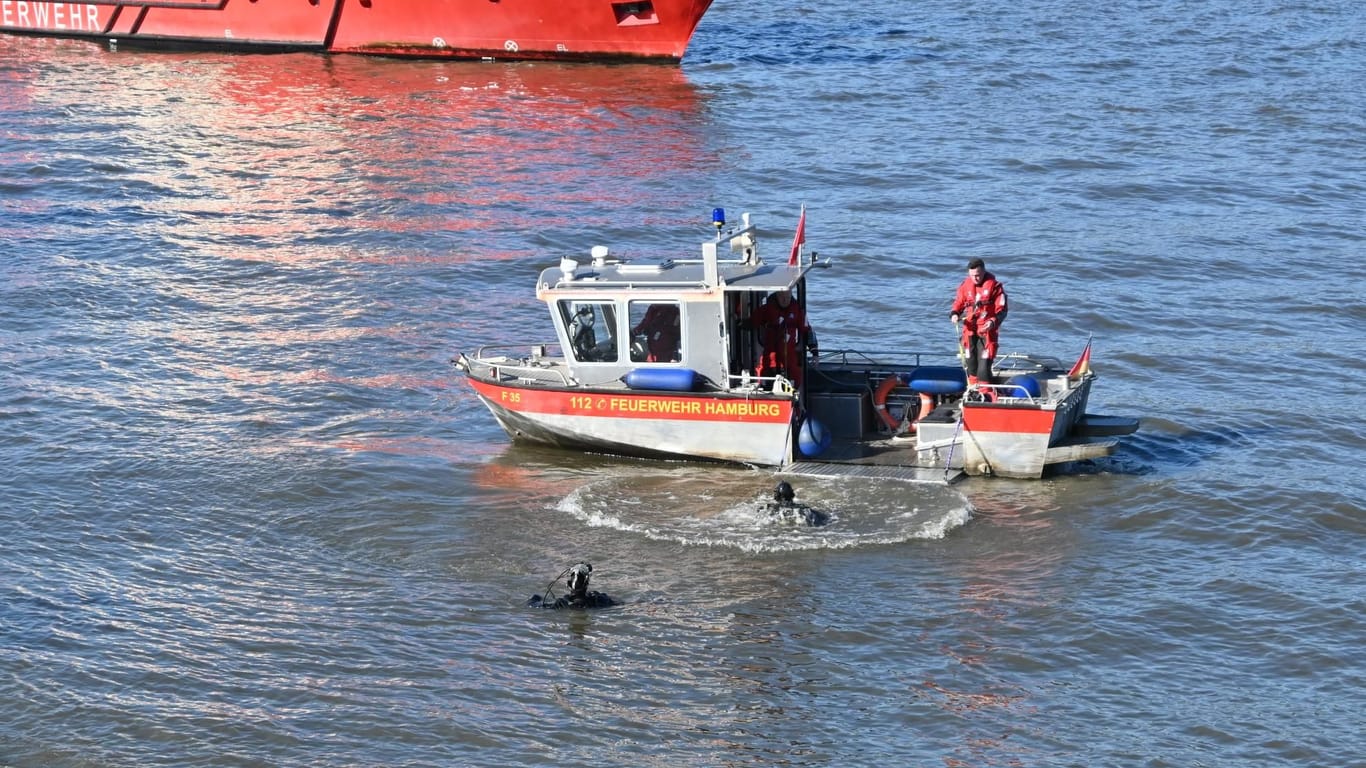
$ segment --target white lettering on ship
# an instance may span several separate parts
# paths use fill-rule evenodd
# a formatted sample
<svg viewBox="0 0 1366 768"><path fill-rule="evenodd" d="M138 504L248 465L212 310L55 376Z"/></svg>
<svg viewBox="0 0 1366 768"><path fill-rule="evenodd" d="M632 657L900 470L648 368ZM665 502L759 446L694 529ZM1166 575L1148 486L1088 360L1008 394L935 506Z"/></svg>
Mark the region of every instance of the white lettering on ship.
<svg viewBox="0 0 1366 768"><path fill-rule="evenodd" d="M0 0L0 26L63 31L69 30L74 31L97 32L101 31L98 8L94 5L56 2L33 2L25 0Z"/></svg>

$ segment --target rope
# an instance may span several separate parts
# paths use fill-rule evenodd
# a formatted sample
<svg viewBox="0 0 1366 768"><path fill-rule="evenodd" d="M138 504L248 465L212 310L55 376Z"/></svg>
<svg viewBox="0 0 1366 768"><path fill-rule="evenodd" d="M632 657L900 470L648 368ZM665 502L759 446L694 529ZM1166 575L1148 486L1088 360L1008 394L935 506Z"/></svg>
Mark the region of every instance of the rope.
<svg viewBox="0 0 1366 768"><path fill-rule="evenodd" d="M952 468L952 462L954 449L958 441L958 437L963 424L963 416L962 407L960 403L960 411L953 438L949 445L949 450L944 472L944 477L946 484Z"/></svg>

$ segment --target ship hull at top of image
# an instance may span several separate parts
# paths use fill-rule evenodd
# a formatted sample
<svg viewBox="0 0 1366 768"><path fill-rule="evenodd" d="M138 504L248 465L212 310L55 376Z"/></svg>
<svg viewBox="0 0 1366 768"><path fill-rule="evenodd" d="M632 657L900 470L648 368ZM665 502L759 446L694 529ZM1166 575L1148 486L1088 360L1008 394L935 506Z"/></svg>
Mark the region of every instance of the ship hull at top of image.
<svg viewBox="0 0 1366 768"><path fill-rule="evenodd" d="M0 33L92 40L113 50L136 49L343 53L436 59L479 60L634 61L678 62L712 0L407 0L306 0L266 3L253 0L148 0L120 3L0 1Z"/></svg>

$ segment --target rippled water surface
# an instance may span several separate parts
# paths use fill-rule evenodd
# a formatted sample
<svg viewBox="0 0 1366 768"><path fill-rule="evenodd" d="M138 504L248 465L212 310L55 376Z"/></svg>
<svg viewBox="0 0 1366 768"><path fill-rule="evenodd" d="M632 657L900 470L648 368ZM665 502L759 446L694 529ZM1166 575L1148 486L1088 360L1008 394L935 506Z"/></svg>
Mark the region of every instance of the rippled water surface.
<svg viewBox="0 0 1366 768"><path fill-rule="evenodd" d="M1349 766L1366 755L1366 528L1362 430L1366 267L1366 12L1349 1L1050 4L716 2L681 67L409 62L341 57L110 53L86 44L0 37L0 766L546 765ZM947 303L968 257L984 255L1013 298L1003 345L1073 358L1094 334L1095 410L1144 419L1114 458L1037 482L973 479L948 487L803 480L798 496L832 515L825 529L774 526L757 510L773 479L766 471L617 460L512 445L447 364L454 352L548 335L531 287L539 269L602 242L628 255L663 255L706 238L711 207L750 211L779 252L806 204L809 246L836 263L812 288L822 347L952 349ZM530 611L521 604L579 558L621 606L592 613Z"/></svg>

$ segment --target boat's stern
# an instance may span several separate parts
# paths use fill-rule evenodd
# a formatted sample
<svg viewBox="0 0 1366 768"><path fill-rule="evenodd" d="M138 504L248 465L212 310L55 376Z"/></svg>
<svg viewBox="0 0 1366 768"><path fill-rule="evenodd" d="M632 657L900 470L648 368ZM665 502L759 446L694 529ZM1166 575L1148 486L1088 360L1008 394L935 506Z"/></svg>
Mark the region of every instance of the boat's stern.
<svg viewBox="0 0 1366 768"><path fill-rule="evenodd" d="M961 405L961 423L954 428L962 433L959 445L963 469L970 474L1023 478L1039 478L1048 466L1103 458L1112 454L1119 444L1118 436L1138 430L1136 419L1088 416L1086 408L1096 375L1088 371L1078 375L1055 365L1042 365L1028 373L1014 372L1008 361L987 397L965 399ZM947 428L942 425L921 427L921 435L943 433Z"/></svg>

